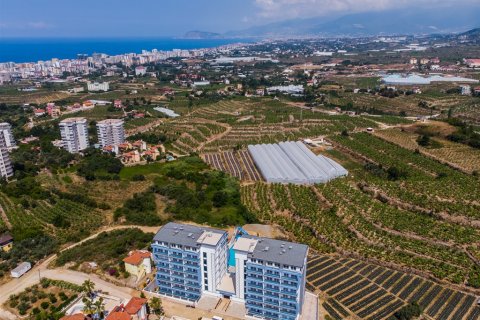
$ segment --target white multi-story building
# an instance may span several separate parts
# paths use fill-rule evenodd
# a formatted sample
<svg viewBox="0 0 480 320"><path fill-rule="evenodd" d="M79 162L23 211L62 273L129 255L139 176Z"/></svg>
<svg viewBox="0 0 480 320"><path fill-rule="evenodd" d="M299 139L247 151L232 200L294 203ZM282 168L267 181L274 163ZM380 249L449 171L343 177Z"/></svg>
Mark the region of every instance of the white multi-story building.
<svg viewBox="0 0 480 320"><path fill-rule="evenodd" d="M13 167L11 163L5 139L5 136L3 132L0 132L0 177L4 178L8 178L12 176L13 174Z"/></svg>
<svg viewBox="0 0 480 320"><path fill-rule="evenodd" d="M103 148L107 146L113 146L118 145L124 142L125 140L124 125L124 121L120 119L106 119L97 123L97 133L100 146Z"/></svg>
<svg viewBox="0 0 480 320"><path fill-rule="evenodd" d="M107 82L101 82L103 83L95 82L89 82L88 81L87 86L88 91L95 92L101 91L105 91L105 92L109 90L109 83Z"/></svg>
<svg viewBox="0 0 480 320"><path fill-rule="evenodd" d="M0 123L0 134L3 134L3 137L5 141L5 144L8 149L10 149L16 146L16 143L13 136L11 126L9 123L3 122L5 123Z"/></svg>
<svg viewBox="0 0 480 320"><path fill-rule="evenodd" d="M72 153L77 153L89 147L88 138L88 126L86 118L75 117L73 118L69 118L62 120L59 124L60 129L63 148Z"/></svg>

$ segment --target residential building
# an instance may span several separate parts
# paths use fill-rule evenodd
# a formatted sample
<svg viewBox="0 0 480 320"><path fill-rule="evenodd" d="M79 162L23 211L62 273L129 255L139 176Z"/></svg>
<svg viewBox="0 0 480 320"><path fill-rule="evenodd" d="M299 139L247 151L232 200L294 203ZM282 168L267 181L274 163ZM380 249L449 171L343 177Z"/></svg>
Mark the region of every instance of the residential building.
<svg viewBox="0 0 480 320"><path fill-rule="evenodd" d="M13 245L13 237L7 234L2 234L4 235L0 235L0 251L7 252L8 252L12 249Z"/></svg>
<svg viewBox="0 0 480 320"><path fill-rule="evenodd" d="M465 59L464 61L466 65L470 68L480 68L480 59Z"/></svg>
<svg viewBox="0 0 480 320"><path fill-rule="evenodd" d="M5 142L5 144L8 149L12 148L16 146L16 143L14 137L13 138L12 128L10 124L6 122L2 123L0 123L0 134L2 134Z"/></svg>
<svg viewBox="0 0 480 320"><path fill-rule="evenodd" d="M235 255L236 293L234 297L240 300L244 300L248 315L265 319L274 319L293 320L298 319L302 309L305 291L308 246L300 244L282 241L273 239L245 236L238 239L233 247Z"/></svg>
<svg viewBox="0 0 480 320"><path fill-rule="evenodd" d="M151 253L148 251L132 251L127 257L123 259L125 266L125 270L131 275L136 276L137 280L144 276L144 275L152 273L151 260Z"/></svg>
<svg viewBox="0 0 480 320"><path fill-rule="evenodd" d="M59 124L63 148L72 153L77 153L88 148L89 144L88 139L88 126L87 119L79 117L75 117L73 118L69 118L62 120Z"/></svg>
<svg viewBox="0 0 480 320"><path fill-rule="evenodd" d="M174 223L169 223L160 229L154 238L152 246L154 261L157 267L156 281L158 292L162 295L193 302L197 302L203 294L220 296L245 305L247 315L252 317L271 320L298 320L302 310L305 292L308 246L284 241L246 235L234 236L229 246L226 240L226 231ZM229 256L227 261L227 251Z"/></svg>
<svg viewBox="0 0 480 320"><path fill-rule="evenodd" d="M116 306L109 314L106 318L106 320L144 320L148 319L147 303L148 299L143 298L132 297L126 305Z"/></svg>
<svg viewBox="0 0 480 320"><path fill-rule="evenodd" d="M198 301L203 293L217 294L216 289L227 270L227 232L209 228L173 223L168 223L160 229L154 237L152 245L154 262L157 268L156 281L159 294L179 299L193 302Z"/></svg>
<svg viewBox="0 0 480 320"><path fill-rule="evenodd" d="M410 63L411 65L415 65L419 63L418 62L417 58L410 58Z"/></svg>
<svg viewBox="0 0 480 320"><path fill-rule="evenodd" d="M14 173L12 164L10 158L4 132L0 132L0 178L5 178L7 179L14 175L12 174Z"/></svg>
<svg viewBox="0 0 480 320"><path fill-rule="evenodd" d="M101 82L103 83L95 82L87 82L87 87L88 91L94 92L103 91L105 92L109 90L109 83L107 82Z"/></svg>
<svg viewBox="0 0 480 320"><path fill-rule="evenodd" d="M108 146L112 146L122 144L125 140L124 125L124 121L121 119L108 119L97 122L97 131L99 143L102 148Z"/></svg>
<svg viewBox="0 0 480 320"><path fill-rule="evenodd" d="M135 75L138 76L142 76L146 74L146 68L142 66L139 66L135 68Z"/></svg>
<svg viewBox="0 0 480 320"><path fill-rule="evenodd" d="M461 94L462 95L470 95L472 94L471 89L472 88L468 85L462 85L460 86Z"/></svg>

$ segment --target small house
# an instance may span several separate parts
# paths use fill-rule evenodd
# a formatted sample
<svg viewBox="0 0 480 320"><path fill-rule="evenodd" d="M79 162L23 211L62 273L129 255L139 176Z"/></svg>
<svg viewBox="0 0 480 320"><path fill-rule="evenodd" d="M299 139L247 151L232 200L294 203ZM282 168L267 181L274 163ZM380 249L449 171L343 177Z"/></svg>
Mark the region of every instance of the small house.
<svg viewBox="0 0 480 320"><path fill-rule="evenodd" d="M141 250L136 250L138 251L133 251L128 254L130 255L123 259L123 261L125 264L125 270L132 275L139 279L143 276L152 272L151 261L151 254L149 251Z"/></svg>
<svg viewBox="0 0 480 320"><path fill-rule="evenodd" d="M7 234L2 234L4 235L0 235L0 249L5 252L9 252L12 249L13 245L13 237Z"/></svg>

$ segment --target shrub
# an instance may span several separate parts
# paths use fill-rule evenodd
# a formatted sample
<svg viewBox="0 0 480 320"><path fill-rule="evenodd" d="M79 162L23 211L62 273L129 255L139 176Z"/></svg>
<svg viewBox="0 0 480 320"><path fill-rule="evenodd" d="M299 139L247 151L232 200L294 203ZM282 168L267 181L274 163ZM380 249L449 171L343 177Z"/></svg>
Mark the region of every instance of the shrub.
<svg viewBox="0 0 480 320"><path fill-rule="evenodd" d="M45 302L42 302L40 306L41 306L41 308L45 310L49 308L50 304L48 301L43 301Z"/></svg>

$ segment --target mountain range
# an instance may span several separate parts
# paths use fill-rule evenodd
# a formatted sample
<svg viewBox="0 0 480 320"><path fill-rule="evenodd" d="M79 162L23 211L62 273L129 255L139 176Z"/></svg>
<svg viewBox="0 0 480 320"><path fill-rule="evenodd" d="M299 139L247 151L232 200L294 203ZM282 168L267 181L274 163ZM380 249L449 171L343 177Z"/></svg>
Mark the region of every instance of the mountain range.
<svg viewBox="0 0 480 320"><path fill-rule="evenodd" d="M369 12L350 14L338 17L318 17L303 19L294 19L257 26L242 30L229 31L223 34L211 33L213 37L236 38L258 37L262 38L314 36L346 36L357 37L362 36L385 35L414 34L414 35L427 34L458 33L480 26L480 6L460 7L462 6L446 8L433 5L429 8L408 8L384 11ZM196 30L195 35L199 36L203 33ZM208 39L210 33L205 33Z"/></svg>

